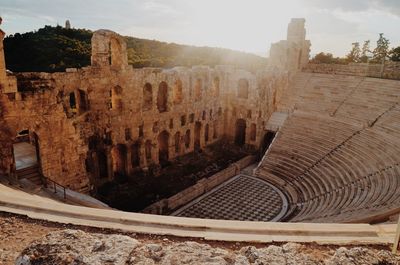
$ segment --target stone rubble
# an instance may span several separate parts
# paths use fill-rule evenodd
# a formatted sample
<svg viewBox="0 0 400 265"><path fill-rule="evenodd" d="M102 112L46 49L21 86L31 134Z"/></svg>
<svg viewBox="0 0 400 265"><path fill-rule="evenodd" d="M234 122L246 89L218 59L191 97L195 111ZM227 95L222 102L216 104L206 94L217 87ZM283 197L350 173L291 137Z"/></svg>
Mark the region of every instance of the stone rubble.
<svg viewBox="0 0 400 265"><path fill-rule="evenodd" d="M19 265L52 264L88 264L92 265L103 264L131 264L144 265L157 264L168 265L183 264L232 265L286 265L345 265L349 264L359 265L374 264L378 265L391 264L400 264L400 256L392 255L390 251L376 248L355 246L351 247L340 247L336 249L329 247L315 247L294 243L287 243L281 246L271 245L267 247L257 248L253 246L246 246L237 250L221 247L216 247L191 241L181 242L173 242L169 240L163 240L159 242L141 242L128 236L116 234L104 234L88 233L78 230L69 229L50 233L41 239L33 242L21 252L15 264Z"/></svg>

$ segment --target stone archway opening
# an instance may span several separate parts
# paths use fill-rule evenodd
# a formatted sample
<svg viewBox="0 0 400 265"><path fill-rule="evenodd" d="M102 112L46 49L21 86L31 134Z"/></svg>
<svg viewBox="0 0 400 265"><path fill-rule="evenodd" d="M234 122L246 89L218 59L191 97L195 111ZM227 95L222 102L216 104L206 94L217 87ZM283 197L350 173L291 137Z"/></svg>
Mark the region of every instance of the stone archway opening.
<svg viewBox="0 0 400 265"><path fill-rule="evenodd" d="M243 146L245 144L246 140L246 121L243 119L239 119L236 121L235 132L235 144L239 146Z"/></svg>
<svg viewBox="0 0 400 265"><path fill-rule="evenodd" d="M118 179L124 179L127 175L127 170L126 172L127 164L127 149L125 145L121 144L118 144L114 147L113 147L111 152L112 154L113 167L114 177Z"/></svg>
<svg viewBox="0 0 400 265"><path fill-rule="evenodd" d="M161 166L165 166L168 163L169 159L169 133L165 130L161 132L158 137L159 155L159 162Z"/></svg>
<svg viewBox="0 0 400 265"><path fill-rule="evenodd" d="M157 99L157 107L160 113L168 111L168 105L167 107L168 101L168 86L166 82L164 81L159 84Z"/></svg>
<svg viewBox="0 0 400 265"><path fill-rule="evenodd" d="M19 132L16 137L13 144L13 150L15 165L17 171L31 167L39 167L40 158L39 139L36 133L32 132L26 129Z"/></svg>
<svg viewBox="0 0 400 265"><path fill-rule="evenodd" d="M201 129L202 125L201 122L197 121L195 124L194 139L194 150L197 151L201 150Z"/></svg>

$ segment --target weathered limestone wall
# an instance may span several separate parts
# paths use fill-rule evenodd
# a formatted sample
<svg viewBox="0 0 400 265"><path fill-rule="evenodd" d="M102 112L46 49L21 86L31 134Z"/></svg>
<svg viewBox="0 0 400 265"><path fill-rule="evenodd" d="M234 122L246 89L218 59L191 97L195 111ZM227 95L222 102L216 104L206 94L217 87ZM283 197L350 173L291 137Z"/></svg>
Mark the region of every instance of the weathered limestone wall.
<svg viewBox="0 0 400 265"><path fill-rule="evenodd" d="M370 77L400 80L400 62L386 62L383 68L381 64L356 63L351 63L346 65L336 64L308 64L304 66L303 71L306 72L318 73L329 74L334 74L349 75Z"/></svg>
<svg viewBox="0 0 400 265"><path fill-rule="evenodd" d="M205 66L198 66L190 68L178 67L171 69L148 68L134 69L127 63L126 45L120 36L111 31L101 30L94 33L92 40L92 66L79 69L69 69L61 73L17 73L18 89L4 91L0 94L1 116L0 159L0 174L15 175L15 167L12 145L19 131L27 129L38 136L39 144L41 170L45 176L75 190L87 190L93 185L98 185L118 177L131 175L138 170L152 170L177 157L202 148L224 137L244 146L258 146L264 136L264 125L275 108L280 96L287 86L289 76L287 71L261 71L255 74L227 66L219 66L212 68ZM7 83L2 79L1 84Z"/></svg>
<svg viewBox="0 0 400 265"><path fill-rule="evenodd" d="M274 67L282 70L286 70L294 73L297 71L301 70L302 67L308 63L310 51L311 43L310 41L306 39L305 19L301 18L293 18L288 26L287 36L287 40L282 40L278 42L271 45L269 63L271 68Z"/></svg>

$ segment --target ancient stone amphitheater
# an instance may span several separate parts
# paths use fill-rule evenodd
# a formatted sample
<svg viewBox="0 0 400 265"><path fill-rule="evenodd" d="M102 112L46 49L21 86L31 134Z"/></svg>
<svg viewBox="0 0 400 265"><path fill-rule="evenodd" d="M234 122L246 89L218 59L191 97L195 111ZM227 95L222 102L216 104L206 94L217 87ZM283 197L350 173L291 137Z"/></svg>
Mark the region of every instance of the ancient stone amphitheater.
<svg viewBox="0 0 400 265"><path fill-rule="evenodd" d="M394 222L400 210L400 66L391 62L384 66L363 64L337 65L313 65L308 63L310 42L305 39L304 19L293 19L289 25L287 39L272 45L268 68L252 73L229 66L158 69L153 68L135 69L128 65L125 42L121 36L108 30L98 30L93 34L91 66L59 73L7 73L2 51L0 61L0 159L0 177L0 210L56 222L148 233L231 241L271 242L278 241L352 243L387 243L393 241L396 226ZM163 164L176 161L181 156L204 149L224 138L244 149L259 150L259 160L253 154L235 162L223 171L200 180L192 187L147 207L145 212L154 214L132 213L111 209L86 195L108 181L141 172L162 170ZM16 145L25 140L35 147L36 164L23 167L31 162L17 157ZM50 189L61 195L60 201L46 193ZM42 188L23 188L35 183ZM154 215L167 212L176 216Z"/></svg>

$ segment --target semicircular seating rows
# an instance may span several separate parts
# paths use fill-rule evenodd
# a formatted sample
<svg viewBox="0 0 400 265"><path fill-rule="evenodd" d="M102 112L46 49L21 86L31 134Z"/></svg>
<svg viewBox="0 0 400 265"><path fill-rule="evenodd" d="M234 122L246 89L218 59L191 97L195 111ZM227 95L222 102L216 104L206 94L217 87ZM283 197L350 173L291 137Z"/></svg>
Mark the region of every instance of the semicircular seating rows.
<svg viewBox="0 0 400 265"><path fill-rule="evenodd" d="M289 210L284 219L295 222L375 222L384 221L390 216L400 212L400 81L350 76L300 73L296 77L287 92L289 96L285 97L280 107L290 109L290 114L283 127L279 130L273 143L267 151L255 172L260 177L276 183L287 195L290 202Z"/></svg>

